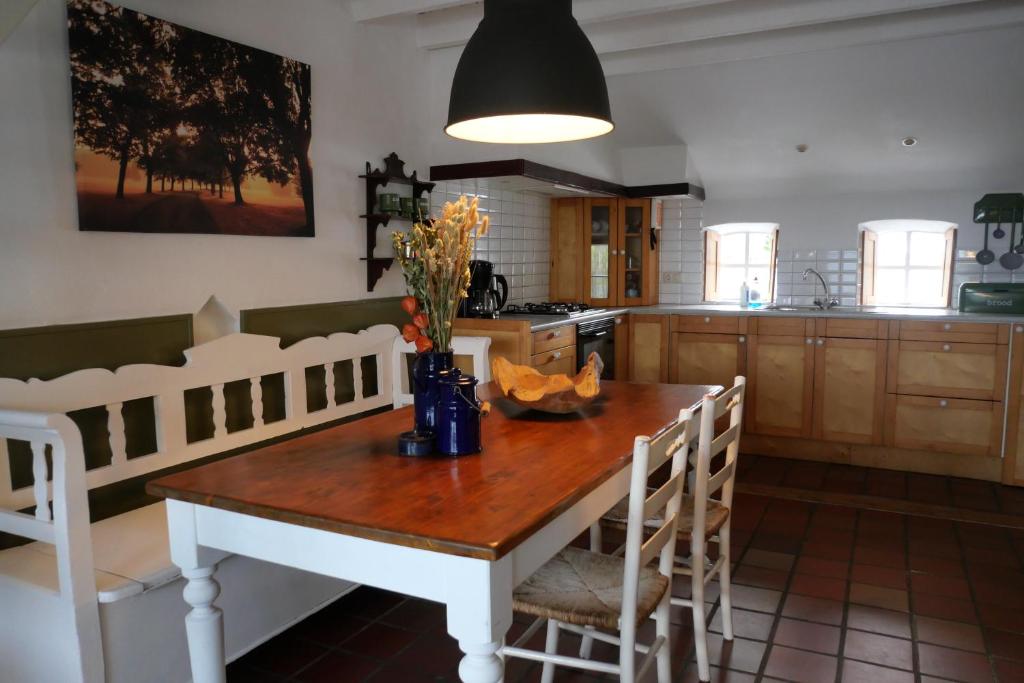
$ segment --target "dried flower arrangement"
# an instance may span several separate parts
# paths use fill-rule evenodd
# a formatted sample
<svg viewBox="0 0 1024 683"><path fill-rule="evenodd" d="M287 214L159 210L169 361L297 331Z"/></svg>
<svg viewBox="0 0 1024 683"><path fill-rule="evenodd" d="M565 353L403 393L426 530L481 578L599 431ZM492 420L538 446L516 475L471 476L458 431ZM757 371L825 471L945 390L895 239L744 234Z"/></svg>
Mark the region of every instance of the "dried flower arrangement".
<svg viewBox="0 0 1024 683"><path fill-rule="evenodd" d="M402 335L406 341L415 342L417 351L450 352L454 321L461 301L466 297L470 275L469 264L477 238L486 235L488 228L488 217L479 218L478 199L461 196L455 203L445 203L440 218L415 223L407 234L395 231L392 235L393 246L410 295L401 300L403 309L413 317L412 322L403 326Z"/></svg>

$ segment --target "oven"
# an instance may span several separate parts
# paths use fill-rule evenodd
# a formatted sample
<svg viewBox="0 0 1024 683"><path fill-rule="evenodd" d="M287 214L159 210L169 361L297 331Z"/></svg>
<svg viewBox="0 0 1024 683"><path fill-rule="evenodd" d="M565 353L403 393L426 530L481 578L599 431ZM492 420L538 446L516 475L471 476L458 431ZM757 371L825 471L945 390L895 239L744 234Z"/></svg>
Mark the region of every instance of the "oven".
<svg viewBox="0 0 1024 683"><path fill-rule="evenodd" d="M601 375L602 379L615 379L615 329L617 322L616 317L612 316L607 318L578 323L576 331L577 346L576 350L577 372L586 364L589 354L596 351L604 363L604 369Z"/></svg>

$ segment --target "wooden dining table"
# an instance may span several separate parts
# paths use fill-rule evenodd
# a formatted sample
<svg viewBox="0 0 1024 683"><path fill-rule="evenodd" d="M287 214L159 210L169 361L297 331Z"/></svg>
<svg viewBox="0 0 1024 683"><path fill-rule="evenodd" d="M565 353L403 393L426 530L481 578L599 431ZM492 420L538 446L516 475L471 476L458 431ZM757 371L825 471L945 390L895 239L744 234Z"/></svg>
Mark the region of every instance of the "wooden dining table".
<svg viewBox="0 0 1024 683"><path fill-rule="evenodd" d="M458 675L467 683L494 683L502 679L504 664L499 652L512 619L512 590L589 527L628 493L633 444L637 435L653 435L675 422L681 409L697 407L703 396L723 388L699 385L641 384L605 381L597 400L573 414L556 415L527 410L500 396L492 383L480 388L481 397L493 401L493 411L483 419L483 452L472 456L407 458L396 455L396 437L412 423L412 407L377 414L161 478L149 483L148 492L166 498L172 560L187 580L184 597L191 609L185 620L194 683L222 683L226 676L221 610L214 604L220 588L214 577L216 563L230 554L238 554L446 604L447 629L463 653Z"/></svg>

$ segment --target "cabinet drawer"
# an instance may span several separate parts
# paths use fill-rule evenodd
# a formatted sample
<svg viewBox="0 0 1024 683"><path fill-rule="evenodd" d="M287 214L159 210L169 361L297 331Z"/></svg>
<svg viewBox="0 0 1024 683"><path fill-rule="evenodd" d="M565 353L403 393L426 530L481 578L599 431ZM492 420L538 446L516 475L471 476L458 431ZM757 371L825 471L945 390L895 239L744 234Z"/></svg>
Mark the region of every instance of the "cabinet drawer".
<svg viewBox="0 0 1024 683"><path fill-rule="evenodd" d="M833 338L872 339L884 339L887 333L888 325L887 321L883 321L864 319L824 318L818 320L818 336Z"/></svg>
<svg viewBox="0 0 1024 683"><path fill-rule="evenodd" d="M898 339L909 341L922 341L1003 344L1007 343L1006 339L1000 339L1000 328L1005 326L993 323L974 323L907 321L900 321Z"/></svg>
<svg viewBox="0 0 1024 683"><path fill-rule="evenodd" d="M931 397L892 395L887 396L887 443L898 448L916 449L958 454L997 457L999 453L1003 411L1003 402L935 398Z"/></svg>
<svg viewBox="0 0 1024 683"><path fill-rule="evenodd" d="M575 348L563 348L542 353L534 354L531 358L531 365L540 372L547 375L563 373L571 377L575 375L576 371L576 359Z"/></svg>
<svg viewBox="0 0 1024 683"><path fill-rule="evenodd" d="M535 332L532 335L532 353L537 354L554 349L562 348L575 345L575 335L576 327L572 324Z"/></svg>
<svg viewBox="0 0 1024 683"><path fill-rule="evenodd" d="M813 336L815 320L811 318L793 317L777 317L773 315L754 318L755 327L751 332L760 335L785 336Z"/></svg>
<svg viewBox="0 0 1024 683"><path fill-rule="evenodd" d="M671 332L735 334L740 332L740 318L736 316L727 316L709 315L705 316L693 315L671 316Z"/></svg>
<svg viewBox="0 0 1024 683"><path fill-rule="evenodd" d="M1004 392L1006 375L1007 347L993 344L891 341L889 345L889 356L887 389L889 393L971 399L1002 400Z"/></svg>

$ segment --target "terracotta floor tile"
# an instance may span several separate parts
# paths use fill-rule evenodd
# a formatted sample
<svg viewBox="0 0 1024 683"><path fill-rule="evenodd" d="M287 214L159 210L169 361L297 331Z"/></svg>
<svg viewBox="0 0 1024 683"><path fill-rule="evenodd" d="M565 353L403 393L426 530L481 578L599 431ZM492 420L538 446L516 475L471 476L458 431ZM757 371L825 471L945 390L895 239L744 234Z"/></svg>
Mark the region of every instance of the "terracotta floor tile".
<svg viewBox="0 0 1024 683"><path fill-rule="evenodd" d="M801 556L805 556L816 557L844 562L848 562L852 553L852 546L848 545L840 545L822 542L809 542L803 544L801 551Z"/></svg>
<svg viewBox="0 0 1024 683"><path fill-rule="evenodd" d="M971 593L967 581L961 578L946 577L923 574L912 574L911 579L911 588L914 593L942 596L965 600L971 600Z"/></svg>
<svg viewBox="0 0 1024 683"><path fill-rule="evenodd" d="M429 632L403 651L393 662L392 665L411 672L436 676L450 676L456 671L462 655L455 640L446 634L442 633ZM543 638L543 631L539 635Z"/></svg>
<svg viewBox="0 0 1024 683"><path fill-rule="evenodd" d="M911 641L893 637L853 630L847 630L843 653L845 658L855 659L892 668L899 668L909 670L913 670L913 654Z"/></svg>
<svg viewBox="0 0 1024 683"><path fill-rule="evenodd" d="M846 580L819 576L796 574L793 578L790 585L790 592L808 596L839 601L845 600L846 594Z"/></svg>
<svg viewBox="0 0 1024 683"><path fill-rule="evenodd" d="M912 538L908 543L909 551L911 554L959 561L962 556L959 546L954 539L947 542L939 542L931 540L927 541L918 541Z"/></svg>
<svg viewBox="0 0 1024 683"><path fill-rule="evenodd" d="M847 613L847 627L880 634L905 638L911 638L910 618L907 613L854 604L850 604Z"/></svg>
<svg viewBox="0 0 1024 683"><path fill-rule="evenodd" d="M750 673L756 673L760 667L767 645L761 642L736 637L733 641L726 641L718 634L709 633L707 637L708 654L710 664L724 669L730 669ZM695 657L694 653L691 658Z"/></svg>
<svg viewBox="0 0 1024 683"><path fill-rule="evenodd" d="M904 570L887 567L861 564L853 564L850 577L854 582L896 589L905 590L907 585L907 575Z"/></svg>
<svg viewBox="0 0 1024 683"><path fill-rule="evenodd" d="M825 681L832 681L835 677L838 660L834 657L776 645L770 651L765 674L778 679L798 683L821 683Z"/></svg>
<svg viewBox="0 0 1024 683"><path fill-rule="evenodd" d="M350 637L371 623L363 618L324 609L308 617L292 628L289 632L301 638L313 641L330 647L336 645Z"/></svg>
<svg viewBox="0 0 1024 683"><path fill-rule="evenodd" d="M410 599L393 609L380 618L380 622L410 630L421 632L437 628L439 626L444 627L446 619L446 611L444 605L419 599Z"/></svg>
<svg viewBox="0 0 1024 683"><path fill-rule="evenodd" d="M328 652L327 648L319 644L298 638L289 633L281 637L271 639L245 655L238 660L239 664L286 677L293 675L321 656Z"/></svg>
<svg viewBox="0 0 1024 683"><path fill-rule="evenodd" d="M917 639L923 642L977 652L986 652L980 628L973 624L916 616L915 619Z"/></svg>
<svg viewBox="0 0 1024 683"><path fill-rule="evenodd" d="M957 577L964 577L963 564L958 560L953 560L916 555L911 554L909 561L911 571L942 576Z"/></svg>
<svg viewBox="0 0 1024 683"><path fill-rule="evenodd" d="M997 657L1005 658L1024 662L1024 634L1014 633L987 628L984 630L985 638L993 655Z"/></svg>
<svg viewBox="0 0 1024 683"><path fill-rule="evenodd" d="M381 667L380 662L344 652L331 652L326 655L299 673L294 679L303 683L356 683L361 681Z"/></svg>
<svg viewBox="0 0 1024 683"><path fill-rule="evenodd" d="M995 660L994 665L999 681L1003 683L1019 682L1024 681L1024 663L1005 660Z"/></svg>
<svg viewBox="0 0 1024 683"><path fill-rule="evenodd" d="M875 665L853 660L844 660L842 675L842 683L914 683L914 673Z"/></svg>
<svg viewBox="0 0 1024 683"><path fill-rule="evenodd" d="M337 600L329 609L336 609L341 612L358 616L369 619L373 619L392 609L405 600L405 596L392 592L374 588L363 586Z"/></svg>
<svg viewBox="0 0 1024 683"><path fill-rule="evenodd" d="M806 596L790 594L786 598L783 609L784 616L833 625L841 625L843 616L843 603Z"/></svg>
<svg viewBox="0 0 1024 683"><path fill-rule="evenodd" d="M418 638L419 634L415 632L397 628L381 623L373 623L341 644L340 648L362 655L380 659L393 658Z"/></svg>
<svg viewBox="0 0 1024 683"><path fill-rule="evenodd" d="M942 619L972 623L978 623L973 602L937 596L919 594L914 596L913 610L915 614Z"/></svg>
<svg viewBox="0 0 1024 683"><path fill-rule="evenodd" d="M746 673L724 669L712 666L710 668L710 679L711 683L753 683L756 679L754 675ZM699 683L699 679L696 662L687 664L679 683Z"/></svg>
<svg viewBox="0 0 1024 683"><path fill-rule="evenodd" d="M751 547L774 552L796 554L800 548L800 539L795 536L761 533L760 531L751 538Z"/></svg>
<svg viewBox="0 0 1024 683"><path fill-rule="evenodd" d="M796 556L788 553L779 553L751 548L742 556L742 564L743 564L781 571L787 571L791 569L795 561Z"/></svg>
<svg viewBox="0 0 1024 683"><path fill-rule="evenodd" d="M227 665L226 676L227 683L282 683L285 679L279 676L243 665L237 662Z"/></svg>
<svg viewBox="0 0 1024 683"><path fill-rule="evenodd" d="M734 607L772 613L777 609L782 593L778 591L739 585L732 585L732 601Z"/></svg>
<svg viewBox="0 0 1024 683"><path fill-rule="evenodd" d="M1024 610L1024 575L998 583L987 581L973 581L974 599L979 602L995 604Z"/></svg>
<svg viewBox="0 0 1024 683"><path fill-rule="evenodd" d="M922 643L918 647L920 667L921 673L925 674L949 678L967 683L992 683L992 671L988 660L984 655L956 650Z"/></svg>
<svg viewBox="0 0 1024 683"><path fill-rule="evenodd" d="M797 563L796 572L800 574L828 577L840 579L846 579L849 571L849 566L848 562L832 560L808 556L801 556Z"/></svg>
<svg viewBox="0 0 1024 683"><path fill-rule="evenodd" d="M819 526L824 526L837 529L851 530L855 527L857 518L857 510L853 508L823 505L819 505L812 514L812 524Z"/></svg>
<svg viewBox="0 0 1024 683"><path fill-rule="evenodd" d="M901 611L909 611L908 595L906 591L869 585L860 583L851 583L850 590L850 602L876 607Z"/></svg>
<svg viewBox="0 0 1024 683"><path fill-rule="evenodd" d="M769 637L774 620L774 616L770 614L734 608L732 612L734 636L743 638L766 641ZM722 611L719 607L709 626L709 630L716 633L722 633Z"/></svg>
<svg viewBox="0 0 1024 683"><path fill-rule="evenodd" d="M1024 610L988 603L978 603L977 607L982 624L988 627L996 629L1019 633L1024 633Z"/></svg>
<svg viewBox="0 0 1024 683"><path fill-rule="evenodd" d="M812 622L784 618L778 623L772 643L833 655L838 654L840 635L840 629L834 626L830 626Z"/></svg>
<svg viewBox="0 0 1024 683"><path fill-rule="evenodd" d="M782 591L785 587L789 576L789 572L742 564L734 573L732 578L734 583Z"/></svg>
<svg viewBox="0 0 1024 683"><path fill-rule="evenodd" d="M892 552L888 550L874 548L867 546L859 545L855 548L853 557L855 563L902 569L906 569L906 556L901 552Z"/></svg>
<svg viewBox="0 0 1024 683"><path fill-rule="evenodd" d="M851 530L838 530L833 528L817 526L812 526L805 536L805 543L823 543L847 547L853 545L854 535Z"/></svg>

